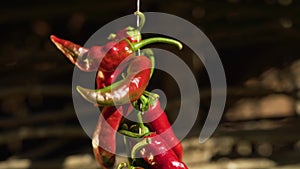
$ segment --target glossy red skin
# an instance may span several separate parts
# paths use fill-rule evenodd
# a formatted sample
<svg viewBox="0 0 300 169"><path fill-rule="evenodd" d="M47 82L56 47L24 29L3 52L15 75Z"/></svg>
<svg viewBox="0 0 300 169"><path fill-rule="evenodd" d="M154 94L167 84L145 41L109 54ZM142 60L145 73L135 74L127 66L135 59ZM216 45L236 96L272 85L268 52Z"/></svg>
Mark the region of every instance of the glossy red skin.
<svg viewBox="0 0 300 169"><path fill-rule="evenodd" d="M51 40L62 53L74 64L80 69L83 71L90 71L86 63L82 64L80 61L84 60L84 59L80 57L89 51L88 49L81 46L70 41L63 39L61 39L53 35L51 35L50 38Z"/></svg>
<svg viewBox="0 0 300 169"><path fill-rule="evenodd" d="M100 70L106 72L114 71L117 66L127 57L134 53L130 44L130 40L126 39L117 42L113 41L108 42L103 46L93 46L88 49L81 46L65 39L61 39L53 35L51 37L52 42L58 47L58 49L64 53L70 61L83 71L88 71L86 72ZM100 66L98 65L100 61Z"/></svg>
<svg viewBox="0 0 300 169"><path fill-rule="evenodd" d="M113 106L108 106L104 107L98 121L97 126L94 133L93 142L97 140L102 142L98 144L93 144L93 151L96 158L100 166L106 168L113 167L115 160L115 156L113 152L115 152L116 142L116 132L119 127L119 124L122 118L122 112L127 112L128 116L128 112L132 112L128 109L132 109L132 106L124 105L123 108L128 110L120 111L116 111ZM146 72L146 77L150 77L150 70L141 70L146 66L150 66L147 61L144 61L145 56L139 56L132 60L128 68L128 72L135 73L140 72L136 75L135 80L139 80L141 82L145 83L143 78L138 77L142 75ZM119 72L113 72L115 73L107 72L103 72L99 71L97 78L97 88L101 88L111 84L119 74ZM129 91L134 90L141 90L141 86L134 84L130 84ZM114 130L107 126L103 122L105 119L107 123L111 125ZM109 147L109 151L108 151L100 145L105 145L105 147ZM147 86L149 79L143 88Z"/></svg>
<svg viewBox="0 0 300 169"><path fill-rule="evenodd" d="M109 42L104 46L101 48L100 46L96 46L91 48L91 57L103 55L102 53L106 53L104 57L102 58L96 58L98 59L102 59L99 70L105 71L109 72L115 70L116 68L123 60L134 52L129 44L128 41L124 40L125 39L129 40L129 42L134 43L139 41L139 40L132 37L127 33L130 32L127 28L124 28L115 35L117 36L113 39L114 41ZM102 52L99 52L99 49L102 50Z"/></svg>
<svg viewBox="0 0 300 169"><path fill-rule="evenodd" d="M90 48L86 58L92 63L89 69L96 70L101 70L105 72L106 71L107 72L114 71L119 64L126 58L132 54L134 53L130 44L129 45L129 40L125 39L118 42L108 42L106 45L102 46L94 46ZM101 61L100 66L99 65L99 61Z"/></svg>
<svg viewBox="0 0 300 169"><path fill-rule="evenodd" d="M164 138L163 139L167 141L168 145L169 145L173 146L172 150L174 151L179 159L182 160L183 152L183 148L181 142L180 142L171 128L171 126L167 116L163 109L161 107L159 100L157 100L154 104L150 106L149 110L145 111L142 117L148 125L151 131L155 131L158 134L164 133L164 134L160 135ZM163 132L167 131L168 129L168 133L165 133Z"/></svg>
<svg viewBox="0 0 300 169"><path fill-rule="evenodd" d="M172 149L169 149L164 139L157 134L153 133L150 135L143 138L151 138L151 143L147 145L141 149L139 151L140 154L146 162L150 165L150 169L188 169L186 165L180 160L179 160L177 156L173 151Z"/></svg>
<svg viewBox="0 0 300 169"><path fill-rule="evenodd" d="M125 112L125 116L131 112L133 108L131 104L123 105L123 106L117 110L114 106L108 106L104 107L101 114L100 114L98 122L94 132L93 141L94 142L96 138L101 143L97 144L93 144L93 149L94 155L99 165L103 168L110 168L114 166L115 160L115 154L114 154L116 146L116 133L119 127L121 121L123 117L123 112ZM111 72L106 72L98 71L96 79L96 83L98 90L112 84L120 74L121 74L125 67L121 68ZM101 145L105 145L105 147L109 147L109 151L105 150ZM109 124L112 128L105 125ZM104 123L104 120L106 120L107 124Z"/></svg>
<svg viewBox="0 0 300 169"><path fill-rule="evenodd" d="M137 56L139 57L135 57L131 62L129 67L128 68L128 79L130 79L129 88L129 97L131 102L138 100L145 90L149 82L152 64L149 58L145 56Z"/></svg>
<svg viewBox="0 0 300 169"><path fill-rule="evenodd" d="M76 44L66 40L57 37L52 34L50 37L52 41L60 51L62 51L70 60L74 64L83 71L95 71L100 70L106 72L114 71L123 60L132 54L139 49L146 45L154 43L166 43L176 45L180 49L182 49L182 44L176 40L165 38L159 37L149 38L139 42L133 43L129 41L134 41L134 39L129 40L126 38L121 40L117 42L113 41L108 42L103 46L93 46L88 49Z"/></svg>
<svg viewBox="0 0 300 169"><path fill-rule="evenodd" d="M99 165L104 169L113 167L115 162L115 154L112 152L115 152L116 144L115 146L116 138L116 132L119 126L119 122L121 121L122 117L122 111L120 110L117 111L115 107L113 106L106 106L108 107L104 107L100 115L93 135L93 152L96 159ZM119 75L113 72L106 72L98 71L98 73L96 79L96 84L98 89L103 88L111 84L113 80L112 80L114 76L115 76ZM111 126L114 130L113 129L112 131L110 127L105 125L104 121L105 119L107 123L111 125ZM105 145L105 147L110 147L109 152L100 145ZM101 141L98 145L94 143L94 142L98 142L96 141Z"/></svg>
<svg viewBox="0 0 300 169"><path fill-rule="evenodd" d="M94 132L93 141L93 151L96 158L100 166L104 168L109 168L113 166L115 162L115 153L114 155L116 145L115 138L116 132L119 126L119 124L122 118L122 107L123 107L125 112L131 112L132 106L125 105L116 110L115 106L104 107L101 114L100 114L98 122ZM52 35L51 39L56 46L61 50L70 61L83 71L92 71L98 69L98 64L101 54L97 54L97 52L106 51L116 52L112 47L117 43L113 42L107 43L104 47L98 46L92 47L91 49L87 49L70 41L58 38ZM124 67L115 71L110 71L110 72L99 70L96 79L96 83L98 90L112 84L115 80L121 73L123 71ZM108 147L109 151L102 148L101 145L105 145L105 147ZM128 37L130 41L134 42L136 41ZM88 60L89 64L85 63L86 59ZM119 44L125 44L123 41ZM114 66L118 66L118 64L113 64ZM128 46L130 44L126 41ZM108 124L112 127L106 126ZM119 60L120 63L123 60ZM104 123L105 120L108 123ZM96 145L95 142L99 142ZM107 59L104 61L108 61Z"/></svg>
<svg viewBox="0 0 300 169"><path fill-rule="evenodd" d="M113 83L115 80L121 73L124 69L124 67L117 70L108 72L104 72L100 70L98 72L96 80L98 90L99 89L103 88ZM129 40L131 43L138 42L138 40L132 37L128 34L128 28L125 28L123 29L117 33L115 38L112 40L117 41L118 41L125 38ZM117 67L113 68L116 69L116 68Z"/></svg>
<svg viewBox="0 0 300 169"><path fill-rule="evenodd" d="M104 107L101 114L100 114L98 122L94 132L93 141L93 143L95 139L102 141L98 145L94 144L93 145L93 149L94 155L99 165L103 168L110 168L114 166L115 160L115 154L116 142L116 131L118 130L120 121L121 121L123 116L123 112L121 108L117 110L114 106L107 106L105 107ZM98 89L100 89L112 84L115 80L121 73L124 69L118 69L118 71L106 72L98 71L96 79L96 84ZM106 124L102 122L104 121L102 120L106 120L107 124L111 124L110 125L113 129L112 131ZM104 150L101 145L105 145L105 147L110 147L109 151L108 152L105 148ZM127 107L122 105L123 111L128 112Z"/></svg>

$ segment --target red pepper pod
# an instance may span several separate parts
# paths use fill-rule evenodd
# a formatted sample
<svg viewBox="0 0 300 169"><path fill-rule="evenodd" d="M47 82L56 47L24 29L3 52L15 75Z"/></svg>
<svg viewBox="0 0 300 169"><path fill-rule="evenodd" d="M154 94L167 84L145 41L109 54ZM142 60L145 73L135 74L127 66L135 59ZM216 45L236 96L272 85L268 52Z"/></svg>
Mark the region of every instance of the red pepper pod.
<svg viewBox="0 0 300 169"><path fill-rule="evenodd" d="M104 107L101 114L100 114L98 122L94 132L92 141L93 151L97 161L101 167L105 168L109 168L114 166L115 162L116 140L116 133L119 127L119 125L123 115L122 112L122 107L116 108L112 106L110 107Z"/></svg>
<svg viewBox="0 0 300 169"><path fill-rule="evenodd" d="M115 153L114 155L116 144L116 132L119 126L119 124L123 117L122 116L123 112L131 112L129 105L123 105L121 108L117 109L113 106L109 107L108 106L103 108L98 121L94 134L92 141L94 155L96 159L100 166L104 168L113 166L115 162ZM122 72L124 68L120 68L113 72L106 72L98 71L96 79L97 88L100 89L112 84L115 80Z"/></svg>
<svg viewBox="0 0 300 169"><path fill-rule="evenodd" d="M181 143L176 136L171 127L170 123L166 114L162 108L161 107L160 102L158 99L154 104L150 106L150 107L147 111L143 113L142 117L143 119L148 125L151 131L155 131L158 134L162 134L160 135L164 138L163 139L168 141L168 144L176 154L179 159L181 160L183 155L183 148Z"/></svg>
<svg viewBox="0 0 300 169"><path fill-rule="evenodd" d="M91 70L95 70L98 69L104 71L114 71L124 59L131 55L139 49L147 45L154 43L165 43L172 44L178 46L179 49L183 49L181 43L175 40L171 39L158 37L154 37L154 38L145 39L141 41L133 43L131 43L128 39L124 39L118 42L110 42L108 43L104 46L94 46L90 49L85 58L92 61L90 66L89 66Z"/></svg>
<svg viewBox="0 0 300 169"><path fill-rule="evenodd" d="M84 88L77 86L77 91L88 101L92 103L97 104L100 106L105 106L122 105L138 99L142 95L146 88L150 79L151 70L152 66L151 60L145 56L138 56L133 58L129 61L129 65L127 70L127 74L126 78L102 89L93 90Z"/></svg>
<svg viewBox="0 0 300 169"><path fill-rule="evenodd" d="M165 43L175 45L180 49L182 49L182 44L178 41L172 39L159 37L149 38L138 42L132 43L127 39L124 39L118 42L109 42L103 46L94 46L89 49L87 49L71 42L63 39L58 38L53 35L52 34L51 39L57 47L60 50L79 68L84 71L95 71L99 70L104 71L114 71L123 60L132 54L139 49L147 45L154 43Z"/></svg>
<svg viewBox="0 0 300 169"><path fill-rule="evenodd" d="M136 155L138 152L140 156L150 165L150 169L187 169L187 167L182 161L178 159L176 155L173 151L172 149L169 149L163 138L159 135L155 133L151 133L150 135L144 137L144 139L136 144L132 149L132 157L134 158L138 157Z"/></svg>
<svg viewBox="0 0 300 169"><path fill-rule="evenodd" d="M87 69L87 68L83 66L78 63L78 60L82 60L84 59L80 58L82 56L86 54L86 53L90 50L79 45L67 40L61 39L53 35L51 35L50 38L51 40L55 45L70 61L81 69L83 70Z"/></svg>

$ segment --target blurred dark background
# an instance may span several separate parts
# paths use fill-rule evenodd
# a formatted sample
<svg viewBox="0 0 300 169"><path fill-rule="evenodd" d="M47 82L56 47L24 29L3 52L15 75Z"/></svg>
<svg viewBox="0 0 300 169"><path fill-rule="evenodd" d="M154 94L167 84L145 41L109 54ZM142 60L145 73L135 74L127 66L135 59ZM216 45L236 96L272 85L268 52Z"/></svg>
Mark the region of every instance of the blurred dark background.
<svg viewBox="0 0 300 169"><path fill-rule="evenodd" d="M141 0L141 11L148 12L162 12L172 14L183 18L199 27L209 38L219 54L225 70L228 86L227 103L222 121L214 136L204 144L199 144L197 138L200 131L210 105L210 86L205 69L200 61L192 53L187 51L182 58L190 67L198 81L201 95L201 105L197 124L183 143L186 149L184 161L192 168L228 168L289 168L300 168L300 121L299 117L300 111L300 54L299 50L300 28L300 2L295 0L169 0L162 1L156 0ZM136 9L136 1L130 0L94 1L90 0L82 1L39 1L35 0L21 1L14 0L8 1L1 1L0 21L1 25L0 68L0 168L96 168L91 149L91 141L81 128L77 119L73 106L71 89L72 81L73 66L54 46L48 37L52 34L71 40L79 44L84 44L92 34L107 23L122 16L132 14ZM178 97L173 97L176 86L168 76L154 75L153 79L160 82L149 84L158 86L172 97L168 101L167 110L172 122L176 117L171 112L178 108Z"/></svg>

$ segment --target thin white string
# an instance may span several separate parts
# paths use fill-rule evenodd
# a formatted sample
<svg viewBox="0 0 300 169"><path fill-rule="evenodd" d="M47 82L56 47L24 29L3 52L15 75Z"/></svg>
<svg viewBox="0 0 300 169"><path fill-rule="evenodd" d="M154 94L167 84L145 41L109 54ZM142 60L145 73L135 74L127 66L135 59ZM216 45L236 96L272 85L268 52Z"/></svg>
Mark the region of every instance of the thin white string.
<svg viewBox="0 0 300 169"><path fill-rule="evenodd" d="M140 9L140 0L137 0L137 10L139 13ZM140 23L140 18L137 14L137 27L139 27ZM140 49L138 49L137 54L139 57L141 54L141 53Z"/></svg>
<svg viewBox="0 0 300 169"><path fill-rule="evenodd" d="M140 9L140 0L137 0L137 10L139 13ZM139 27L140 21L140 19L138 15L137 17L137 27Z"/></svg>

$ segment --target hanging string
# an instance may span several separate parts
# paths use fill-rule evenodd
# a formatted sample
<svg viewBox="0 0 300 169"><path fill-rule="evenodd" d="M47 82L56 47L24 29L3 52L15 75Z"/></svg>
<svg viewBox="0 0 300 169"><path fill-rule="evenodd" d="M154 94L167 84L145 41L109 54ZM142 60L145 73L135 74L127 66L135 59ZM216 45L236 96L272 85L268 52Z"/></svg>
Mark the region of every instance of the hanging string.
<svg viewBox="0 0 300 169"><path fill-rule="evenodd" d="M137 12L140 12L140 0L137 0ZM140 19L138 15L137 17L137 27L139 27L140 21Z"/></svg>
<svg viewBox="0 0 300 169"><path fill-rule="evenodd" d="M137 0L137 12L140 12L140 0ZM137 14L137 27L139 27L140 23L140 18ZM141 52L140 53L140 49L138 49L137 54L139 56Z"/></svg>

